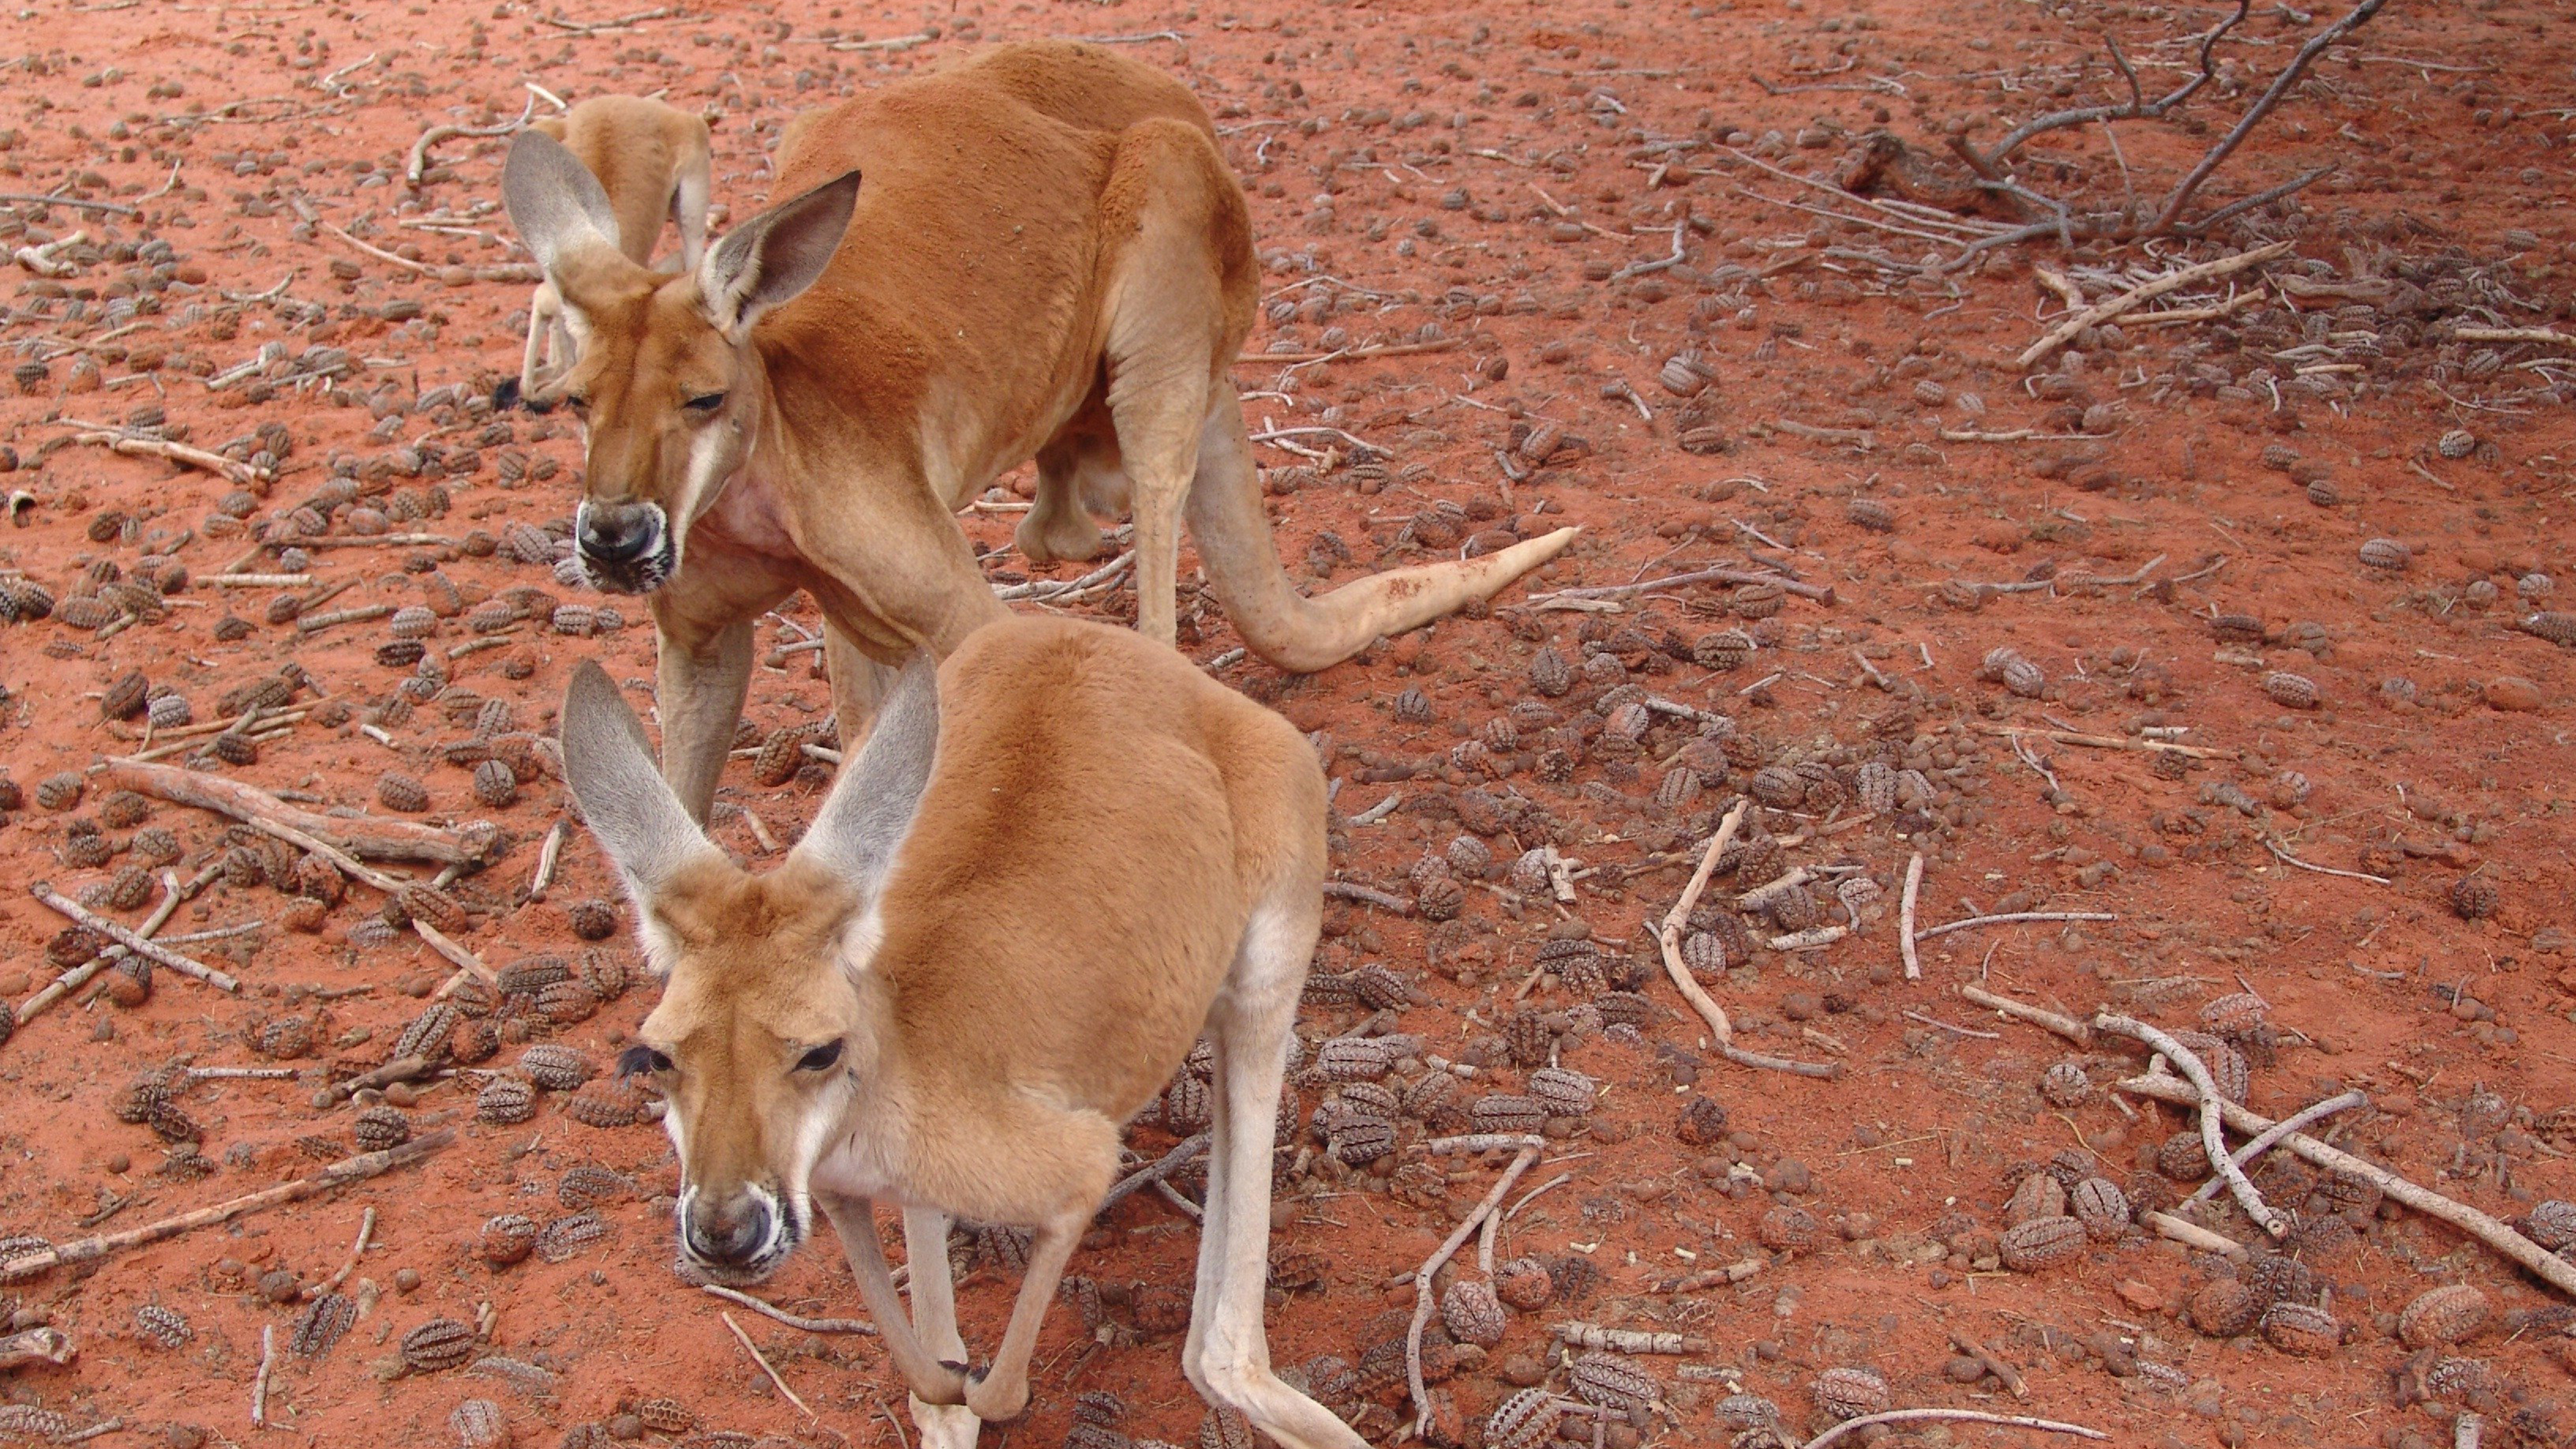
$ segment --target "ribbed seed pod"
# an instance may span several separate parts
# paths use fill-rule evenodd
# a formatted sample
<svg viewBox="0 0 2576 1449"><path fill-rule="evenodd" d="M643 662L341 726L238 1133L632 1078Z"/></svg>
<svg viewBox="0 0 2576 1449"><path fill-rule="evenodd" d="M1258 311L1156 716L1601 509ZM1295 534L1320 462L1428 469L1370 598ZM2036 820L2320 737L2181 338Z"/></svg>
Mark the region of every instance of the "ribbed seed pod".
<svg viewBox="0 0 2576 1449"><path fill-rule="evenodd" d="M1785 591L1776 583L1745 583L1735 587L1728 600L1728 608L1739 617L1751 620L1768 618L1779 613L1785 604Z"/></svg>
<svg viewBox="0 0 2576 1449"><path fill-rule="evenodd" d="M594 992L581 981L567 980L550 984L537 993L537 1005L541 1014L556 1025L571 1025L587 1020L596 1013L600 1002Z"/></svg>
<svg viewBox="0 0 2576 1449"><path fill-rule="evenodd" d="M2202 1022L2209 1032L2223 1039L2248 1036L2261 1027L2267 1007L2263 999L2250 993L2239 992L2225 995L2206 1003L2199 1014Z"/></svg>
<svg viewBox="0 0 2576 1449"><path fill-rule="evenodd" d="M2321 695L2314 681L2305 676L2285 671L2276 671L2264 675L2262 682L2263 692L2276 703L2286 708L2301 709L2316 708Z"/></svg>
<svg viewBox="0 0 2576 1449"><path fill-rule="evenodd" d="M2026 659L2017 657L2004 664L2000 681L2010 693L2022 698L2036 698L2045 692L2046 678L2042 670Z"/></svg>
<svg viewBox="0 0 2576 1449"><path fill-rule="evenodd" d="M1453 1281L1441 1302L1442 1321L1453 1339L1491 1349L1500 1342L1507 1328L1506 1314L1492 1286L1488 1281L1461 1276Z"/></svg>
<svg viewBox="0 0 2576 1449"><path fill-rule="evenodd" d="M2398 1329L2401 1340L2408 1348L2417 1350L2460 1342L2474 1335L2486 1324L2492 1307L2484 1292L2468 1284L2451 1284L2429 1290L2409 1302L2399 1314Z"/></svg>
<svg viewBox="0 0 2576 1449"><path fill-rule="evenodd" d="M1871 532L1893 532L1897 525L1896 514L1885 502L1874 498L1856 496L1848 502L1847 515L1853 524Z"/></svg>
<svg viewBox="0 0 2576 1449"><path fill-rule="evenodd" d="M1705 635L1693 643L1691 655L1694 664L1714 672L1727 672L1741 667L1755 650L1753 639L1741 630L1730 628Z"/></svg>
<svg viewBox="0 0 2576 1449"><path fill-rule="evenodd" d="M1549 1116L1571 1118L1588 1116L1594 1111L1598 1089L1594 1080L1580 1072L1562 1068L1541 1068L1530 1073L1526 1085L1527 1094L1544 1105Z"/></svg>
<svg viewBox="0 0 2576 1449"><path fill-rule="evenodd" d="M1162 1110L1165 1129L1182 1134L1192 1134L1206 1129L1212 1121L1213 1106L1210 1088L1206 1080L1185 1072L1176 1075L1167 1087L1163 1099Z"/></svg>
<svg viewBox="0 0 2576 1449"><path fill-rule="evenodd" d="M2544 1199L2534 1205L2527 1215L2526 1234L2543 1247L2553 1252L2576 1244L2576 1203L2555 1199Z"/></svg>
<svg viewBox="0 0 2576 1449"><path fill-rule="evenodd" d="M2406 570L2411 565L2411 550L2403 542L2385 538L2374 538L2360 545L2358 555L2361 563L2368 568L2393 572Z"/></svg>
<svg viewBox="0 0 2576 1449"><path fill-rule="evenodd" d="M2198 1182L2210 1176L2212 1170L2203 1139L2197 1130L2183 1130L2171 1134L2158 1148L2156 1162L2158 1172L2178 1182Z"/></svg>
<svg viewBox="0 0 2576 1449"><path fill-rule="evenodd" d="M1724 974L1729 964L1729 956L1723 939L1715 933L1700 930L1685 937L1681 950L1683 964L1696 978L1704 982L1716 979Z"/></svg>
<svg viewBox="0 0 2576 1449"><path fill-rule="evenodd" d="M1568 1388L1576 1398L1595 1406L1625 1413L1654 1404L1661 1398L1660 1385L1627 1356L1595 1351L1577 1358L1568 1371Z"/></svg>
<svg viewBox="0 0 2576 1449"><path fill-rule="evenodd" d="M2093 1239L2105 1241L2117 1240L2130 1224L2131 1206L2125 1192L2108 1178L2096 1176L2083 1179L2069 1195L2071 1213Z"/></svg>
<svg viewBox="0 0 2576 1449"><path fill-rule="evenodd" d="M1573 670L1560 652L1551 646L1543 647L1534 655L1529 668L1529 677L1532 688L1543 697L1561 697L1571 689L1575 677Z"/></svg>
<svg viewBox="0 0 2576 1449"><path fill-rule="evenodd" d="M534 1085L547 1090L568 1092L578 1089L593 1073L593 1066L582 1054L570 1047L548 1042L527 1047L518 1061L518 1070Z"/></svg>
<svg viewBox="0 0 2576 1449"><path fill-rule="evenodd" d="M513 1432L504 1411L492 1399L470 1398L459 1403L449 1415L450 1428L458 1437L461 1449L512 1449Z"/></svg>
<svg viewBox="0 0 2576 1449"><path fill-rule="evenodd" d="M1484 1442L1488 1449L1543 1449L1553 1441L1565 1414L1554 1395L1542 1387L1518 1390L1500 1402L1485 1424Z"/></svg>
<svg viewBox="0 0 2576 1449"><path fill-rule="evenodd" d="M2322 1357L2335 1351L2341 1345L2341 1325L2329 1311L2312 1304L2294 1301L2272 1303L2258 1319L2258 1327L2266 1341L2283 1352L2302 1357Z"/></svg>
<svg viewBox="0 0 2576 1449"><path fill-rule="evenodd" d="M805 761L801 746L816 737L816 727L811 725L792 725L773 730L763 743L753 763L752 772L755 783L765 787L777 787L792 779Z"/></svg>
<svg viewBox="0 0 2576 1449"><path fill-rule="evenodd" d="M599 1129L616 1129L631 1126L641 1120L643 1099L641 1094L629 1085L612 1082L590 1084L572 1095L566 1103L566 1113L582 1124Z"/></svg>
<svg viewBox="0 0 2576 1449"><path fill-rule="evenodd" d="M379 777L376 791L378 799L386 808L405 813L417 813L427 810L430 800L426 786L417 778L397 772L387 772Z"/></svg>
<svg viewBox="0 0 2576 1449"><path fill-rule="evenodd" d="M2082 1224L2072 1217L2061 1216L2035 1219L2007 1230L2000 1239L2001 1257L2005 1267L2018 1272L2035 1273L2073 1260L2080 1254L2086 1240L2086 1232Z"/></svg>
<svg viewBox="0 0 2576 1449"><path fill-rule="evenodd" d="M1804 802L1807 783L1792 769L1774 764L1757 770L1748 781L1747 789L1762 805L1782 809L1794 808Z"/></svg>
<svg viewBox="0 0 2576 1449"><path fill-rule="evenodd" d="M2476 921L2493 917L2500 905L2500 891L2482 875L2468 875L2454 882L2448 894L2451 910L2463 920Z"/></svg>
<svg viewBox="0 0 2576 1449"><path fill-rule="evenodd" d="M1444 871L1440 876L1423 881L1416 887L1415 908L1424 920L1436 922L1455 920L1464 910L1465 892L1456 879Z"/></svg>
<svg viewBox="0 0 2576 1449"><path fill-rule="evenodd" d="M1346 1116L1334 1123L1327 1139L1327 1148L1336 1158L1352 1166L1365 1166L1393 1151L1395 1144L1394 1125L1389 1119L1373 1116Z"/></svg>
<svg viewBox="0 0 2576 1449"><path fill-rule="evenodd" d="M1335 1037L1318 1044L1312 1069L1324 1080L1334 1082L1372 1081L1383 1078L1392 1068L1393 1057L1382 1040L1374 1038Z"/></svg>
<svg viewBox="0 0 2576 1449"><path fill-rule="evenodd" d="M1478 1098L1471 1106L1469 1115L1472 1129L1479 1133L1534 1133L1541 1130L1550 1114L1546 1105L1534 1097L1518 1094L1492 1093Z"/></svg>
<svg viewBox="0 0 2576 1449"><path fill-rule="evenodd" d="M464 1363L471 1355L475 1338L474 1329L459 1320L441 1317L428 1320L405 1333L400 1341L400 1353L405 1363L416 1371L427 1373L451 1369Z"/></svg>
<svg viewBox="0 0 2576 1449"><path fill-rule="evenodd" d="M2080 1106L2092 1097L2093 1085L2082 1065L2071 1061L2062 1061L2053 1065L2044 1072L2040 1082L2041 1095L2053 1105L2066 1108Z"/></svg>
<svg viewBox="0 0 2576 1449"><path fill-rule="evenodd" d="M578 1164L566 1171L557 1188L557 1199L568 1209L578 1212L630 1200L639 1194L639 1185L632 1179L611 1169L593 1164Z"/></svg>
<svg viewBox="0 0 2576 1449"><path fill-rule="evenodd" d="M522 1214L508 1213L489 1218L482 1227L478 1244L480 1256L493 1267L506 1267L524 1260L532 1252L540 1229L534 1220Z"/></svg>
<svg viewBox="0 0 2576 1449"><path fill-rule="evenodd" d="M361 1151L379 1151L402 1145L410 1139L412 1132L410 1119L400 1110L387 1104L364 1109L354 1119L352 1132Z"/></svg>
<svg viewBox="0 0 2576 1449"><path fill-rule="evenodd" d="M473 790L478 801L489 808L505 808L514 803L518 795L518 778L510 766L501 759L485 759L475 767L473 773Z"/></svg>
<svg viewBox="0 0 2576 1449"><path fill-rule="evenodd" d="M33 795L38 806L49 811L66 811L78 804L84 789L84 781L79 773L66 771L45 777L34 788Z"/></svg>
<svg viewBox="0 0 2576 1449"><path fill-rule="evenodd" d="M149 681L141 671L134 671L119 677L104 692L99 705L101 717L108 720L128 720L144 712L148 706Z"/></svg>
<svg viewBox="0 0 2576 1449"><path fill-rule="evenodd" d="M1813 1252L1824 1243L1826 1236L1824 1225L1809 1210L1791 1205L1776 1205L1765 1212L1756 1224L1755 1237L1762 1246L1775 1252L1798 1254Z"/></svg>
<svg viewBox="0 0 2576 1449"><path fill-rule="evenodd" d="M508 1125L528 1121L535 1113L535 1089L528 1081L513 1077L500 1076L490 1079L477 1095L476 1114L481 1121L498 1125Z"/></svg>
<svg viewBox="0 0 2576 1449"><path fill-rule="evenodd" d="M358 1305L351 1297L335 1292L326 1292L313 1300L299 1316L290 1335L289 1350L300 1357L317 1358L328 1353L354 1325L358 1316Z"/></svg>
<svg viewBox="0 0 2576 1449"><path fill-rule="evenodd" d="M605 1235L605 1224L593 1213L579 1212L550 1222L539 1233L535 1249L536 1255L547 1263L562 1263L575 1257L589 1244Z"/></svg>
<svg viewBox="0 0 2576 1449"><path fill-rule="evenodd" d="M304 1056L312 1047L311 1023L298 1015L272 1019L260 1025L253 1037L253 1048L262 1055L276 1059L290 1059Z"/></svg>
<svg viewBox="0 0 2576 1449"><path fill-rule="evenodd" d="M1754 1395L1738 1393L1722 1398L1713 1410L1717 1422L1726 1428L1741 1432L1767 1428L1778 1423L1779 1409L1771 1400Z"/></svg>
<svg viewBox="0 0 2576 1449"><path fill-rule="evenodd" d="M195 1332L185 1317L174 1310L156 1304L139 1306L134 1312L139 1336L163 1350L178 1350L194 1338Z"/></svg>
<svg viewBox="0 0 2576 1449"><path fill-rule="evenodd" d="M635 1407L635 1413L646 1428L661 1433L673 1435L685 1434L696 1428L697 1418L693 1412L676 1400L665 1397L658 1397L640 1401Z"/></svg>
<svg viewBox="0 0 2576 1449"><path fill-rule="evenodd" d="M586 941L603 940L616 933L620 918L617 908L603 900L590 899L575 902L567 908L567 917L576 937Z"/></svg>
<svg viewBox="0 0 2576 1449"><path fill-rule="evenodd" d="M1521 1311L1532 1312L1546 1306L1555 1295L1555 1285L1545 1266L1535 1258L1525 1256L1506 1261L1497 1267L1493 1279L1495 1293L1504 1304Z"/></svg>
<svg viewBox="0 0 2576 1449"><path fill-rule="evenodd" d="M2194 1326L2205 1335L2216 1338L2234 1338L2252 1331L2269 1305L2239 1280L2220 1277L2205 1284L2193 1294L2188 1305L2188 1315Z"/></svg>
<svg viewBox="0 0 2576 1449"><path fill-rule="evenodd" d="M1890 1388L1884 1377L1876 1370L1864 1367L1844 1366L1825 1370L1814 1382L1812 1388L1818 1407L1837 1422L1885 1412L1891 1404Z"/></svg>

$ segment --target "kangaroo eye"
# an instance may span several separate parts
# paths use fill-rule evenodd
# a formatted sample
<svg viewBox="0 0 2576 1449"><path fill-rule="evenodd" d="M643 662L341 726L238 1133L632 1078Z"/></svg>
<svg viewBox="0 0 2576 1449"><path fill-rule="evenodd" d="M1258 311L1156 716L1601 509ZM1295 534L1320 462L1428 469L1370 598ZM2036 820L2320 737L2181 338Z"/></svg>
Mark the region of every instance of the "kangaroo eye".
<svg viewBox="0 0 2576 1449"><path fill-rule="evenodd" d="M563 400L568 407L577 414L587 415L590 405L590 400L586 394L568 394Z"/></svg>
<svg viewBox="0 0 2576 1449"><path fill-rule="evenodd" d="M721 408L727 399L728 394L721 392L693 395L684 401L685 409L695 413L706 414L714 412Z"/></svg>
<svg viewBox="0 0 2576 1449"><path fill-rule="evenodd" d="M663 1052L639 1044L628 1048L618 1057L619 1076L656 1075L670 1072L675 1068L672 1059Z"/></svg>
<svg viewBox="0 0 2576 1449"><path fill-rule="evenodd" d="M798 1060L796 1070L812 1072L826 1071L837 1065L843 1054L843 1043L836 1040L806 1051Z"/></svg>

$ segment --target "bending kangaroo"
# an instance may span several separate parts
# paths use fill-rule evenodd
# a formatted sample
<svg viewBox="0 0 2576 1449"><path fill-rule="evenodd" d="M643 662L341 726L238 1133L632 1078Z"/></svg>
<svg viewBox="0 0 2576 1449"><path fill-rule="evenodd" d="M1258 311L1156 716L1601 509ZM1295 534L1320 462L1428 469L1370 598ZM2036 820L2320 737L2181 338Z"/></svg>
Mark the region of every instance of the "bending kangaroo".
<svg viewBox="0 0 2576 1449"><path fill-rule="evenodd" d="M800 588L820 603L843 740L863 737L893 664L920 648L944 658L976 628L1004 616L953 514L1002 472L1035 458L1039 496L1017 537L1032 560L1092 557L1102 539L1084 509L1133 504L1140 632L1171 643L1179 521L1187 518L1214 591L1252 651L1285 669L1313 671L1497 589L1565 548L1570 528L1476 559L1388 571L1309 600L1293 590L1274 553L1238 399L1226 374L1252 324L1258 287L1246 204L1202 107L1177 80L1097 46L1051 42L1001 47L941 73L888 86L792 123L779 153L780 189L796 194L724 237L694 274L666 278L619 254L605 194L570 152L537 132L516 139L502 180L509 212L562 299L582 347L563 394L587 425L587 484L575 531L579 558L602 588L649 595L657 627L664 772L695 819L706 817L747 688L754 618Z"/></svg>

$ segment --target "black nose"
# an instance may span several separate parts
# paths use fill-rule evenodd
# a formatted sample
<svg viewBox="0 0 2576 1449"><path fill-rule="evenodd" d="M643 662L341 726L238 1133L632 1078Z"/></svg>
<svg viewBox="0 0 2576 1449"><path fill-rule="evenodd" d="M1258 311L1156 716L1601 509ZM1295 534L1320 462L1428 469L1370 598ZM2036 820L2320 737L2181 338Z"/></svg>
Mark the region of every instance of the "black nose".
<svg viewBox="0 0 2576 1449"><path fill-rule="evenodd" d="M614 505L589 507L582 515L578 544L581 552L590 560L605 564L620 564L635 561L653 544L658 533L656 517L652 509L641 505Z"/></svg>
<svg viewBox="0 0 2576 1449"><path fill-rule="evenodd" d="M715 1203L702 1196L693 1200L684 1228L691 1251L705 1261L738 1265L751 1259L770 1238L770 1210L764 1200L747 1192L725 1203Z"/></svg>

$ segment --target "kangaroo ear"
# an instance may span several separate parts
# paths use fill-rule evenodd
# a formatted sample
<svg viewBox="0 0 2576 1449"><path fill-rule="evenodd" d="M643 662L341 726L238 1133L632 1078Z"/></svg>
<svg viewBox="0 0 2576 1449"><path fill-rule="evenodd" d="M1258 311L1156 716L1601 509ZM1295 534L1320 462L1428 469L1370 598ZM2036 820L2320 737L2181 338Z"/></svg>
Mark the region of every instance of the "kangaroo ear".
<svg viewBox="0 0 2576 1449"><path fill-rule="evenodd" d="M701 262L699 280L710 323L737 339L765 312L794 299L821 277L847 230L860 185L860 174L853 170L757 215L724 237Z"/></svg>
<svg viewBox="0 0 2576 1449"><path fill-rule="evenodd" d="M591 830L618 869L640 908L689 861L715 850L656 769L643 728L610 679L595 662L584 661L569 682L561 715L561 743L565 774Z"/></svg>
<svg viewBox="0 0 2576 1449"><path fill-rule="evenodd" d="M567 255L595 244L615 251L619 232L614 210L598 178L560 141L540 130L526 129L514 138L503 170L502 189L506 211L543 270L553 279Z"/></svg>
<svg viewBox="0 0 2576 1449"><path fill-rule="evenodd" d="M925 651L907 663L854 763L841 774L795 852L851 885L865 902L875 898L913 824L936 762L940 717L936 664Z"/></svg>

